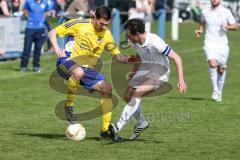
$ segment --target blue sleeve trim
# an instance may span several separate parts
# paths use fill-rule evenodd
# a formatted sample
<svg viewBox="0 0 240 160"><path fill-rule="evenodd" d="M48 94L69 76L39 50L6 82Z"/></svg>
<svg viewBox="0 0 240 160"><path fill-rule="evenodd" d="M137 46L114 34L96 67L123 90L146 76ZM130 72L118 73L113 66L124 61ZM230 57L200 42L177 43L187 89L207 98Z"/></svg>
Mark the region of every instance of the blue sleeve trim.
<svg viewBox="0 0 240 160"><path fill-rule="evenodd" d="M164 56L168 56L169 52L170 54L171 49L168 45L163 52L160 54L166 55Z"/></svg>

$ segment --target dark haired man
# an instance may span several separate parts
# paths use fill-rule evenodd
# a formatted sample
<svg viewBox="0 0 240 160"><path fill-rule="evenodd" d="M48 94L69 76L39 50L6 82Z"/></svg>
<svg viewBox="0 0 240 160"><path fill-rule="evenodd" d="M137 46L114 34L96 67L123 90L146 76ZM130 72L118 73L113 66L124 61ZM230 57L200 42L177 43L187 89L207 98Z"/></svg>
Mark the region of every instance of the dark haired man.
<svg viewBox="0 0 240 160"><path fill-rule="evenodd" d="M155 34L145 32L145 25L143 21L139 19L131 19L127 21L124 27L126 31L126 36L133 44L133 46L137 53L138 58L141 62L138 68L135 67L126 93L126 100L128 103L123 110L119 120L116 124L110 124L109 129L111 133L112 138L116 141L121 140L117 134L120 131L130 118L132 116L136 117L137 122L130 140L134 140L139 136L142 131L148 127L148 122L144 118L140 107L143 96L150 92L163 86L165 82L167 82L169 78L170 70L169 62L168 58L172 59L175 62L178 74L178 81L177 86L181 94L186 91L187 87L184 80L182 65L182 61L179 55L174 51L158 36Z"/></svg>
<svg viewBox="0 0 240 160"><path fill-rule="evenodd" d="M75 95L77 89L79 84L83 86L90 91L98 91L102 96L101 104L101 108L103 112L102 122L102 126L100 134L103 137L108 137L109 135L108 129L111 118L111 114L112 102L111 96L112 90L111 86L104 78L94 67L104 50L106 50L115 58L120 62L128 62L132 60L129 56L125 56L121 54L118 48L114 45L114 41L111 32L106 28L111 21L111 10L106 7L100 7L96 9L95 16L91 19L74 19L62 24L49 32L49 36L53 47L58 57L57 66L57 70L60 76L67 80L68 89L68 93L67 100L65 106L66 116L70 123L76 123L76 119L73 114L73 102ZM66 35L71 36L69 48L70 52L66 52L58 47L56 35L62 37ZM106 112L104 111L109 110Z"/></svg>

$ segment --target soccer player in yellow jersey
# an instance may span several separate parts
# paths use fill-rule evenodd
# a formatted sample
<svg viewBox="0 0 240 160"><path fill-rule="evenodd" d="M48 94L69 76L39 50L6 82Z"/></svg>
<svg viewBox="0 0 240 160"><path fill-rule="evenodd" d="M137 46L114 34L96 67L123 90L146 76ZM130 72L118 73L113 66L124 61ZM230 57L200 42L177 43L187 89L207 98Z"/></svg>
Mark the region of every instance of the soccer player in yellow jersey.
<svg viewBox="0 0 240 160"><path fill-rule="evenodd" d="M65 106L66 116L70 123L76 123L76 119L73 114L73 101L77 88L79 84L83 86L90 91L98 91L102 96L101 104L101 108L103 111L106 109L112 108L112 103L111 96L112 88L111 86L98 71L93 69L104 50L107 50L117 61L122 62L129 62L135 59L130 56L126 56L121 54L118 48L114 45L114 41L111 32L106 28L111 21L111 10L106 7L100 7L96 9L95 16L91 19L79 20L81 19L74 19L62 24L58 26L54 29L49 32L49 37L52 43L52 45L58 57L57 68L58 74L62 77L67 80L68 84L68 90L67 100ZM66 52L61 49L58 45L57 40L57 35L61 37L67 35L74 39L72 47L71 52ZM102 121L102 126L100 134L103 137L109 137L110 135L108 128L111 118L111 112L108 111L107 113L103 112Z"/></svg>

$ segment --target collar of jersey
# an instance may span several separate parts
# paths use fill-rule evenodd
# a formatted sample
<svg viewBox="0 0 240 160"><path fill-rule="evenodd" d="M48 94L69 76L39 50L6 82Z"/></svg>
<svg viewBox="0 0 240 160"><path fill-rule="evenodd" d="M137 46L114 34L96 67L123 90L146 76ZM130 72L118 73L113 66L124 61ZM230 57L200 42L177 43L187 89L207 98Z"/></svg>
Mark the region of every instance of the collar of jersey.
<svg viewBox="0 0 240 160"><path fill-rule="evenodd" d="M145 41L144 42L142 45L139 43L137 44L141 47L144 47L148 45L150 40L150 37L148 32L147 32Z"/></svg>

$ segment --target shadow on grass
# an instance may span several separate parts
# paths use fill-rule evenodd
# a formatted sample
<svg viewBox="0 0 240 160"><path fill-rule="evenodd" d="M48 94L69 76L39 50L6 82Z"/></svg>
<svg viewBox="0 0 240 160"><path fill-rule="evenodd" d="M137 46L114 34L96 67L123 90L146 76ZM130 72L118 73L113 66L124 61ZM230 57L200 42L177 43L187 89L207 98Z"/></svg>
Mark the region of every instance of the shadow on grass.
<svg viewBox="0 0 240 160"><path fill-rule="evenodd" d="M18 68L14 67L2 67L1 70L4 71L2 70L9 71L14 71L19 72L20 70L19 66ZM27 71L31 71L29 68Z"/></svg>
<svg viewBox="0 0 240 160"><path fill-rule="evenodd" d="M118 142L116 142L112 141L106 144L106 145L110 145L122 143L144 143L144 144L148 143L152 144L150 143L159 144L164 142L160 141L147 139L140 139L140 138L136 140L123 139L122 141Z"/></svg>
<svg viewBox="0 0 240 160"><path fill-rule="evenodd" d="M170 99L184 99L196 101L212 101L212 99L199 97L167 97Z"/></svg>
<svg viewBox="0 0 240 160"><path fill-rule="evenodd" d="M67 139L65 134L56 134L40 133L15 133L14 135L20 136L35 137L49 139L56 139L69 140L68 137ZM91 140L95 141L108 140L112 140L110 139L98 137L86 137L85 140L90 140L91 142Z"/></svg>
<svg viewBox="0 0 240 160"><path fill-rule="evenodd" d="M107 142L106 145L112 145L122 143L153 143L157 144L164 143L161 141L146 139L139 139L132 141L128 139L123 139L123 140L119 142L115 142L111 139L107 138L95 137L86 137L85 140L92 141L105 141ZM55 139L70 140L66 138L65 134L55 134L39 133L17 133L13 135L23 136L34 137L49 139Z"/></svg>
<svg viewBox="0 0 240 160"><path fill-rule="evenodd" d="M9 68L8 70L17 71L15 72L20 72L20 68ZM25 70L28 71L32 71L29 69Z"/></svg>
<svg viewBox="0 0 240 160"><path fill-rule="evenodd" d="M17 133L13 135L23 136L36 137L50 139L61 139L59 138L65 139L66 138L65 134L54 134L40 133Z"/></svg>

